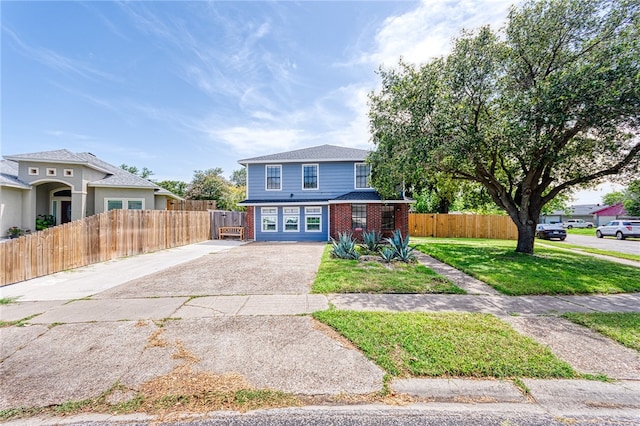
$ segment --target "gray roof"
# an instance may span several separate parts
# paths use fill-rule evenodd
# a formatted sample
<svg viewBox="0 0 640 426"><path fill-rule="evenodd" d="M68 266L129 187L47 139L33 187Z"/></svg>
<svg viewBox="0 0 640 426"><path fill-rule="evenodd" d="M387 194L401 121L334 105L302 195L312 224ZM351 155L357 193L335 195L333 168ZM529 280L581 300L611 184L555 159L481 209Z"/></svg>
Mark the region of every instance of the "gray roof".
<svg viewBox="0 0 640 426"><path fill-rule="evenodd" d="M87 185L94 187L130 187L153 188L159 188L159 186L148 180L135 175L119 167L114 166L99 159L92 154L87 152L75 154L80 158L84 160L89 166L107 171L110 175L100 180L91 182Z"/></svg>
<svg viewBox="0 0 640 426"><path fill-rule="evenodd" d="M87 185L94 187L149 188L153 188L157 191L161 188L154 183L148 180L135 175L121 168L108 163L99 159L94 155L88 152L77 153L73 153L65 149L60 150L3 156L8 162L16 165L9 169L7 165L7 170L11 170L8 176L13 176L13 180L25 185L25 189L31 188L30 186L17 180L18 170L17 162L21 161L72 164L79 164L102 172L106 174L105 178L91 182ZM6 180L12 178L2 176L3 185ZM168 195L169 191L165 193L156 192L162 195ZM5 175L3 166L2 174Z"/></svg>
<svg viewBox="0 0 640 426"><path fill-rule="evenodd" d="M590 215L594 212L607 206L606 205L596 204L586 204L582 205L575 205L569 206L567 210L556 210L552 211L549 215L558 216L583 216Z"/></svg>
<svg viewBox="0 0 640 426"><path fill-rule="evenodd" d="M31 187L29 184L25 183L18 179L18 163L10 160L2 160L0 163L0 186L13 187L23 189L30 189Z"/></svg>
<svg viewBox="0 0 640 426"><path fill-rule="evenodd" d="M75 163L82 164L85 162L75 154L65 149L59 150L41 152L22 154L4 156L5 159L17 161L49 162L58 163Z"/></svg>
<svg viewBox="0 0 640 426"><path fill-rule="evenodd" d="M370 151L367 150L328 145L323 145L274 154L256 157L239 160L238 163L244 165L254 163L268 163L279 162L283 163L290 162L303 162L310 161L317 162L340 161L364 161Z"/></svg>
<svg viewBox="0 0 640 426"><path fill-rule="evenodd" d="M336 201L378 201L382 200L380 194L376 191L353 191L355 192L350 192L337 197L332 200Z"/></svg>

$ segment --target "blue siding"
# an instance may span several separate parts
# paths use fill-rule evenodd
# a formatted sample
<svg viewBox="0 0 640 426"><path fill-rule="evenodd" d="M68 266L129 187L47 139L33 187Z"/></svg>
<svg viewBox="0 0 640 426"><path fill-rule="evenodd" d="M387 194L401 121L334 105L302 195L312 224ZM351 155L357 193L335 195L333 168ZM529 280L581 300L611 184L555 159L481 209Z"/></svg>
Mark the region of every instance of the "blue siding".
<svg viewBox="0 0 640 426"><path fill-rule="evenodd" d="M313 206L322 208L321 227L321 232L305 232L305 207L311 206L300 206L291 204L291 206L255 206L255 241L328 241L328 206ZM262 207L273 208L277 209L277 232L262 232ZM284 231L284 208L294 208L299 207L299 229L297 232L293 231Z"/></svg>
<svg viewBox="0 0 640 426"><path fill-rule="evenodd" d="M265 164L248 164L248 199L263 200L275 200L288 199L303 200L332 199L336 197L355 190L354 162L341 162L317 163L311 161L303 163L282 163L281 190L266 190L266 181ZM319 188L315 190L302 190L302 164L319 164ZM280 163L271 163L275 165Z"/></svg>

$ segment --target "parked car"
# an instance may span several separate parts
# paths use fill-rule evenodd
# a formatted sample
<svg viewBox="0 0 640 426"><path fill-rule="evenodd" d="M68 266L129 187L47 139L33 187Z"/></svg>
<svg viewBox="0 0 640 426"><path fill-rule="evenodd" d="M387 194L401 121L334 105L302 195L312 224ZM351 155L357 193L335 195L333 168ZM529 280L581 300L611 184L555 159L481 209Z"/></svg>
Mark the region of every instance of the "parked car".
<svg viewBox="0 0 640 426"><path fill-rule="evenodd" d="M556 224L538 224L536 228L536 235L538 238L550 240L556 238L563 242L567 236L566 230L560 225Z"/></svg>
<svg viewBox="0 0 640 426"><path fill-rule="evenodd" d="M581 219L569 219L563 223L563 226L568 229L577 228L588 228L590 229L594 227L594 224L591 222L587 222Z"/></svg>
<svg viewBox="0 0 640 426"><path fill-rule="evenodd" d="M615 220L607 223L607 224L597 227L596 231L596 235L599 239L605 236L615 236L619 240L623 240L628 237L640 237L640 220Z"/></svg>

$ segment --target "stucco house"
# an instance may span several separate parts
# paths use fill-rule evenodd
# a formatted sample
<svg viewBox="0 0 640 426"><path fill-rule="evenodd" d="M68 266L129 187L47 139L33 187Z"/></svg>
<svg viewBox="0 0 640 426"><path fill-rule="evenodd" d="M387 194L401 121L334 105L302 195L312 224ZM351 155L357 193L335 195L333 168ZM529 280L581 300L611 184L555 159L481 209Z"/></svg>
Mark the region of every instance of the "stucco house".
<svg viewBox="0 0 640 426"><path fill-rule="evenodd" d="M180 198L151 182L101 160L89 152L75 153L63 149L51 151L12 155L5 155L0 163L0 233L3 237L9 227L16 226L25 229L35 230L35 223L38 215L52 215L57 225L113 209L166 209L167 198Z"/></svg>
<svg viewBox="0 0 640 426"><path fill-rule="evenodd" d="M247 227L246 238L258 241L328 241L330 237L337 238L338 232L352 232L357 238L365 231L378 230L388 235L396 229L407 235L409 204L414 201L400 196L396 199L383 199L370 184L370 166L365 161L369 151L330 145L323 145L308 148L239 160L239 164L245 166L247 171L247 199L238 204L247 206Z"/></svg>

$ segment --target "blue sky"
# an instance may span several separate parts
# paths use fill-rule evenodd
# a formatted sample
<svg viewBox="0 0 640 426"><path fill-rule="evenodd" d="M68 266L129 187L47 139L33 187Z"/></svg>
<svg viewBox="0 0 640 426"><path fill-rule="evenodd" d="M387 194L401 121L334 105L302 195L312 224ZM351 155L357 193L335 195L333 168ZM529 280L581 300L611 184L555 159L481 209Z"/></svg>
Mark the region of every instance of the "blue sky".
<svg viewBox="0 0 640 426"><path fill-rule="evenodd" d="M237 168L239 159L327 143L358 148L370 148L367 115L367 96L380 82L375 72L380 65L394 66L401 56L408 61L420 63L448 52L451 39L463 29L489 24L498 29L504 22L511 0L416 1L254 1L141 1L119 2L103 1L69 2L1 1L1 150L3 155L63 149L75 152L88 151L115 165L126 164L152 169L156 180L175 179L190 182L194 170L222 167L227 177Z"/></svg>

